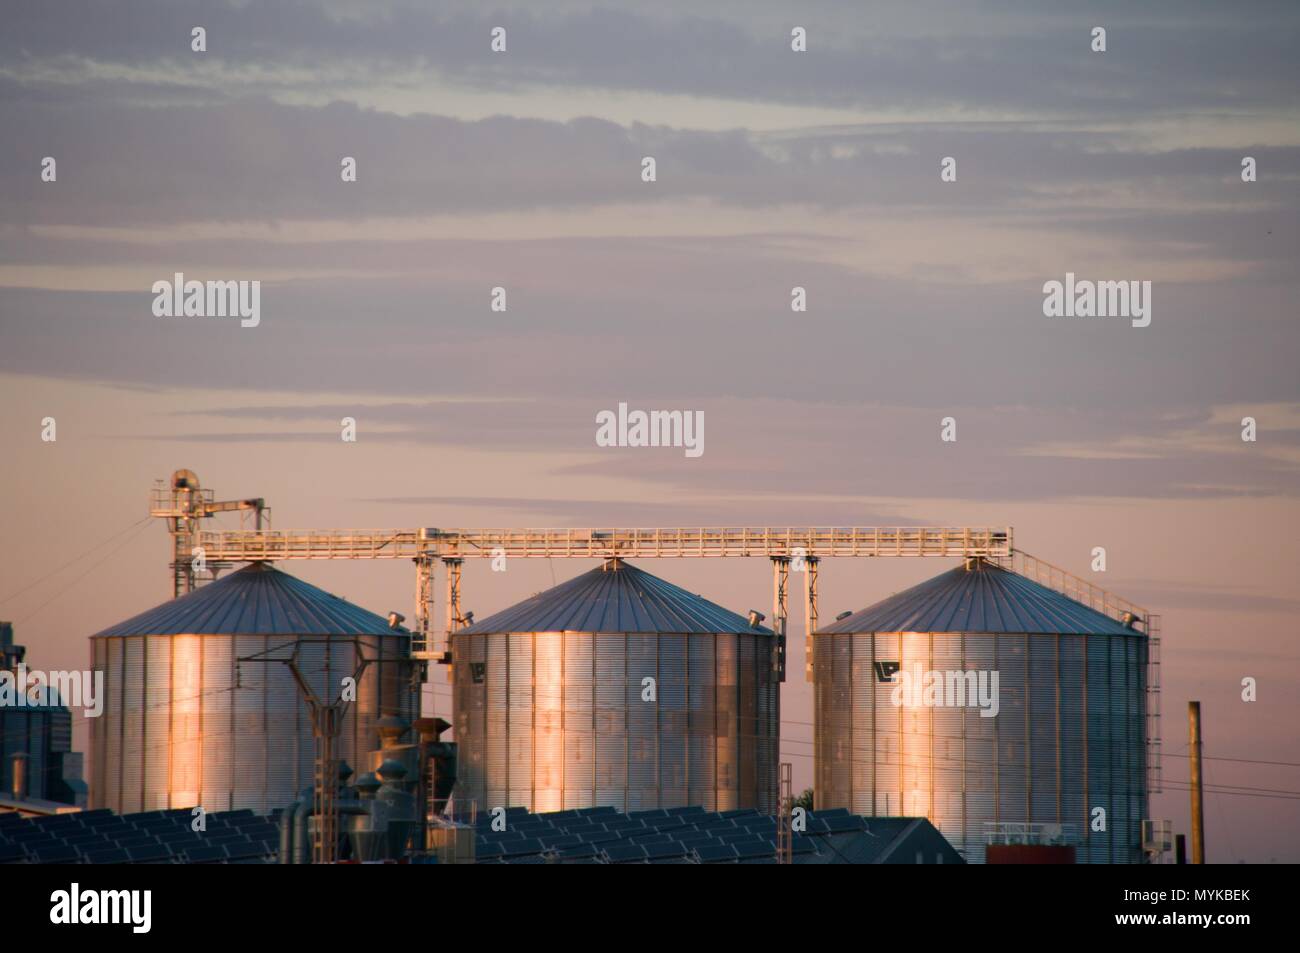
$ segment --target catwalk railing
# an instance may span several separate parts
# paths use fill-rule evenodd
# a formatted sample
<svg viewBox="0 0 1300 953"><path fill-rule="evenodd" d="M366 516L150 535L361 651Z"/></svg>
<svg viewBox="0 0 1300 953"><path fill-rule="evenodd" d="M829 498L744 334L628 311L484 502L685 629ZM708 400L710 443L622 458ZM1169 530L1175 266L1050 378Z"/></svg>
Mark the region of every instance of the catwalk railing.
<svg viewBox="0 0 1300 953"><path fill-rule="evenodd" d="M754 556L782 557L973 556L1009 558L1013 551L1012 528L966 527L707 527L695 528L479 529L301 530L201 532L197 538L207 560L240 561L291 559L392 559L500 557L521 558L602 558L607 557L676 558Z"/></svg>

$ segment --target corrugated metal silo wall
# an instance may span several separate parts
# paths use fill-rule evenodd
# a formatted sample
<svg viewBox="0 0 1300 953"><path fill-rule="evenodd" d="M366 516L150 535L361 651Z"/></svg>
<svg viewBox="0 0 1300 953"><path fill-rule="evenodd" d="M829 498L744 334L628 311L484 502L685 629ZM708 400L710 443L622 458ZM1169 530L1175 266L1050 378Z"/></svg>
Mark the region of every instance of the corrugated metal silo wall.
<svg viewBox="0 0 1300 953"><path fill-rule="evenodd" d="M779 686L770 670L770 636L758 634L603 634L554 632L453 635L455 724L459 753L457 797L483 811L506 806L524 806L535 812L608 805L623 811L696 805L715 811L750 806L766 811L774 810L779 726ZM655 700L643 700L643 678L656 679Z"/></svg>
<svg viewBox="0 0 1300 953"><path fill-rule="evenodd" d="M289 670L279 661L235 663L237 659L277 649L274 658L286 658L292 637L251 635L155 635L94 638L92 667L104 673L105 711L91 722L91 807L108 807L120 813L201 805L210 812L246 808L261 812L288 805L313 779L314 744L307 707ZM386 714L416 717L418 702L407 665L392 663L409 655L407 636L359 636L361 650L371 661L356 685L356 701L348 709L338 754L357 771L364 769L366 753L378 746L377 721ZM327 646L322 642L303 644L299 665L320 697L337 697L343 677L352 675L358 662L352 640L341 639Z"/></svg>
<svg viewBox="0 0 1300 953"><path fill-rule="evenodd" d="M1080 862L1140 863L1140 821L1149 815L1146 782L1145 709L1146 639L1142 636L980 634L868 633L818 635L814 642L815 689L815 795L817 807L842 807L863 815L926 815L970 861L983 862L986 822L1075 824ZM896 661L909 670L999 672L999 714L983 718L978 707L898 707L892 702L894 685L877 681L875 662ZM1105 830L1093 830L1095 808L1104 808Z"/></svg>
<svg viewBox="0 0 1300 953"><path fill-rule="evenodd" d="M67 708L56 706L28 705L23 707L11 706L0 707L0 792L7 796L13 789L13 756L20 752L27 753L27 795L32 798L47 799L53 795L53 785L59 781L62 768L61 755L71 750L71 714Z"/></svg>

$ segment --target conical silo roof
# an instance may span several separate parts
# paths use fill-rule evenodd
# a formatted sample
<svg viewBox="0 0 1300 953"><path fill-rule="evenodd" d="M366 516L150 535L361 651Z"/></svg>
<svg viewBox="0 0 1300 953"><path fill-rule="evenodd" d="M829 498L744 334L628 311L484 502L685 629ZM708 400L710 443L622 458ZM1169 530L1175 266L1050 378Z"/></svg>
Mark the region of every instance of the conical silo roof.
<svg viewBox="0 0 1300 953"><path fill-rule="evenodd" d="M343 635L394 635L386 619L264 563L255 562L217 581L98 632L96 636L114 636L200 634Z"/></svg>
<svg viewBox="0 0 1300 953"><path fill-rule="evenodd" d="M962 565L819 629L818 634L873 632L960 632L987 633L1129 635L1140 634L1116 620L1027 577L981 560L968 567Z"/></svg>
<svg viewBox="0 0 1300 953"><path fill-rule="evenodd" d="M772 633L767 627L751 627L747 618L622 561L609 559L605 564L554 587L460 630L458 634L570 631L596 633Z"/></svg>

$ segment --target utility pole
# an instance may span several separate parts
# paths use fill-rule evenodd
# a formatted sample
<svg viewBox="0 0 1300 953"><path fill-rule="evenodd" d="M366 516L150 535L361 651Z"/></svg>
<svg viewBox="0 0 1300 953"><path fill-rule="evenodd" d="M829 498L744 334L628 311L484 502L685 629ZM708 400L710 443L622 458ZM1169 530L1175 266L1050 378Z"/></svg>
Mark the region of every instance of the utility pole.
<svg viewBox="0 0 1300 953"><path fill-rule="evenodd" d="M312 864L332 864L338 861L339 818L338 809L338 760L336 756L337 742L347 710L353 699L340 692L333 701L326 702L318 695L299 665L300 649L305 644L324 644L328 654L335 645L352 643L357 664L351 676L353 693L359 689L361 676L372 660L364 656L360 640L322 637L300 639L251 656L238 658L237 662L281 662L289 669L309 708L315 745L313 814L316 820L312 841ZM291 646L293 650L288 658L269 657L271 653Z"/></svg>
<svg viewBox="0 0 1300 953"><path fill-rule="evenodd" d="M1189 723L1191 822L1192 856L1191 863L1196 864L1204 864L1204 835L1201 722L1199 701L1190 701L1188 708Z"/></svg>
<svg viewBox="0 0 1300 953"><path fill-rule="evenodd" d="M793 864L792 828L793 795L792 788L792 763L782 762L779 766L779 797L777 823L776 860L777 864Z"/></svg>

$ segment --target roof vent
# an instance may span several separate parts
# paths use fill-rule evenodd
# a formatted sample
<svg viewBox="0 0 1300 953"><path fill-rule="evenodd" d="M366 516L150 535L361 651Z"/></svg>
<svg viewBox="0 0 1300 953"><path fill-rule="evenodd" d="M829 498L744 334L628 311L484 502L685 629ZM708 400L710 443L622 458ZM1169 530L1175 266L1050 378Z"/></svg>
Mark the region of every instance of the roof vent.
<svg viewBox="0 0 1300 953"><path fill-rule="evenodd" d="M405 620L405 616L398 612L394 611L390 611L388 615L388 624L390 628L395 630L398 629Z"/></svg>
<svg viewBox="0 0 1300 953"><path fill-rule="evenodd" d="M851 610L846 610L838 614L835 618L837 622L849 617L853 614Z"/></svg>
<svg viewBox="0 0 1300 953"><path fill-rule="evenodd" d="M751 609L748 614L748 621L751 628L758 628L765 618L764 614L755 610Z"/></svg>

